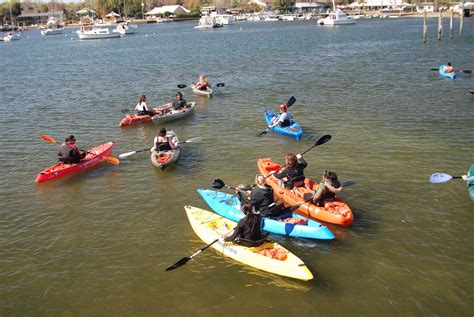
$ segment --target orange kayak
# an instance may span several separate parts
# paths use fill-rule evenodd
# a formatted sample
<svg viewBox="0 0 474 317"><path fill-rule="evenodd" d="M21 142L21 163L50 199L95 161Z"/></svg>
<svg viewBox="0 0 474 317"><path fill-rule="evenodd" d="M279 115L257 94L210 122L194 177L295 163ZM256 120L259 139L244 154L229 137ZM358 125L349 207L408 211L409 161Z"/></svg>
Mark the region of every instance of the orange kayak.
<svg viewBox="0 0 474 317"><path fill-rule="evenodd" d="M146 122L151 122L152 118L150 115L144 115L130 114L126 114L124 118L121 121L119 125L121 127L139 124L148 123Z"/></svg>
<svg viewBox="0 0 474 317"><path fill-rule="evenodd" d="M300 206L296 211L296 213L318 220L343 226L348 226L352 224L353 220L353 214L350 208L347 204L337 197L334 202L326 202L324 207L320 207L312 203L306 203ZM286 206L291 206L299 204L310 198L314 194L318 187L318 184L307 178L305 180L305 187L300 187L290 190L285 188L279 184L279 180L272 176L266 178L266 183L273 188L275 197L282 199ZM261 174L265 177L269 175L271 171L277 171L282 167L268 158L263 158L258 160L258 167Z"/></svg>

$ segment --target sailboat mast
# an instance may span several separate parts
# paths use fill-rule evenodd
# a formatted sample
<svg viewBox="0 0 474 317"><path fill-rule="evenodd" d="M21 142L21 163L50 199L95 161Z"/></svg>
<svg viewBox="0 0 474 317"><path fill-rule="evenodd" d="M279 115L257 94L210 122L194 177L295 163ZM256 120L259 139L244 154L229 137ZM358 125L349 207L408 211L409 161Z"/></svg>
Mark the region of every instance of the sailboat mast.
<svg viewBox="0 0 474 317"><path fill-rule="evenodd" d="M10 20L12 28L13 33L15 31L13 21L12 15L11 0L9 2L10 19Z"/></svg>

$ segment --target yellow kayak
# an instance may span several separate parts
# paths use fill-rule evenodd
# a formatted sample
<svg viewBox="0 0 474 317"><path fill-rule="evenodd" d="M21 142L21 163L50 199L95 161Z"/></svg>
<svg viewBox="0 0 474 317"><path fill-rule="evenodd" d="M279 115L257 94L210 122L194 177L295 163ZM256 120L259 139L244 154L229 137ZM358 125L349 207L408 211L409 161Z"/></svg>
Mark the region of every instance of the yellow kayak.
<svg viewBox="0 0 474 317"><path fill-rule="evenodd" d="M257 247L247 247L224 241L224 237L231 234L232 229L236 226L237 223L211 212L198 208L190 206L184 206L191 225L196 234L206 243L210 245L215 239L219 240L211 246L222 254L245 264L265 271L284 276L307 281L312 279L313 275L306 266L303 261L274 241L269 241Z"/></svg>

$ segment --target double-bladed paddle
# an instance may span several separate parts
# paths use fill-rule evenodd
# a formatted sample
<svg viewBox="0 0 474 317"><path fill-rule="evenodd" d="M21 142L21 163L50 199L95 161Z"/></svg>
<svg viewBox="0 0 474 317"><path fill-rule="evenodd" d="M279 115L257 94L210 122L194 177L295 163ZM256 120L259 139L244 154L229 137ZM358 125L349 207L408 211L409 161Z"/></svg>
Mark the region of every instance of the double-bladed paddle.
<svg viewBox="0 0 474 317"><path fill-rule="evenodd" d="M102 156L104 160L108 162L109 163L116 165L120 164L120 162L117 158L110 156ZM45 141L51 143L58 143L54 138L48 135L42 134L40 134L40 137ZM88 153L94 155L99 156L99 155L92 152L87 151L86 153Z"/></svg>
<svg viewBox="0 0 474 317"><path fill-rule="evenodd" d="M150 150L150 148L147 148L139 150L123 153L118 156L122 159L132 155L136 153L148 151ZM202 137L196 137L187 140L183 142L179 142L178 144L191 143L196 143L201 141L202 139Z"/></svg>
<svg viewBox="0 0 474 317"><path fill-rule="evenodd" d="M462 73L471 74L472 72L472 70L457 70L453 72L456 73ZM440 69L438 68L433 68L430 70L434 71L438 71Z"/></svg>
<svg viewBox="0 0 474 317"><path fill-rule="evenodd" d="M474 176L471 176L467 177L467 175L459 176L452 176L448 174L442 173L435 173L431 175L429 179L430 183L442 183L447 182L453 179L462 179L466 181L472 181L474 180Z"/></svg>
<svg viewBox="0 0 474 317"><path fill-rule="evenodd" d="M297 99L293 96L291 96L287 102L286 104L287 108L291 107L295 102L296 100ZM267 133L270 129L270 127L266 127L268 128L266 130L259 133L258 136L261 136L267 134Z"/></svg>
<svg viewBox="0 0 474 317"><path fill-rule="evenodd" d="M219 87L224 87L225 85L225 83L218 83L214 86ZM185 88L188 86L184 84L178 84L177 87L180 88Z"/></svg>

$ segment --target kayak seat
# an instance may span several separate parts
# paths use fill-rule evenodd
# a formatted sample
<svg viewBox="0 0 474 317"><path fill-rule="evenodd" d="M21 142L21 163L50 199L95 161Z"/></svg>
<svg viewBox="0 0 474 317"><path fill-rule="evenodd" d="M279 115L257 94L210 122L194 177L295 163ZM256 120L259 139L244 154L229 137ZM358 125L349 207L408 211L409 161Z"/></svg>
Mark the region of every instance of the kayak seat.
<svg viewBox="0 0 474 317"><path fill-rule="evenodd" d="M275 171L280 169L281 167L280 165L275 163L270 162L266 162L264 163L265 165L265 169L268 171Z"/></svg>

